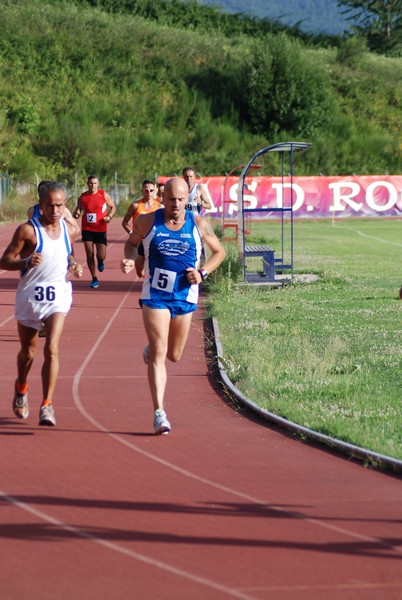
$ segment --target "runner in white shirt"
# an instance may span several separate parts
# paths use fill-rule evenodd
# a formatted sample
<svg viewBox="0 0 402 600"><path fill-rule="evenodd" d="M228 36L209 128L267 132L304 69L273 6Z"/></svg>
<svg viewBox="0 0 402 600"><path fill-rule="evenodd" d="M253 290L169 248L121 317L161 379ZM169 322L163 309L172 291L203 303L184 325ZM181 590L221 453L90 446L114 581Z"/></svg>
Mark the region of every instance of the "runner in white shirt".
<svg viewBox="0 0 402 600"><path fill-rule="evenodd" d="M202 208L207 209L212 209L212 201L207 187L203 184L195 182L195 173L193 167L185 167L182 171L182 175L188 186L189 194L188 200L186 205L186 209L196 214L200 214Z"/></svg>
<svg viewBox="0 0 402 600"><path fill-rule="evenodd" d="M81 278L83 270L73 257L71 244L76 236L76 229L65 223L62 218L65 207L65 191L61 184L54 182L47 186L45 195L39 199L41 215L19 226L16 230L0 261L0 268L11 271L21 270L21 278L17 289L15 310L21 347L17 357L17 375L13 405L13 410L17 417L25 419L29 416L27 377L33 362L38 339L38 333L44 321L46 334L42 374L43 401L40 408L39 425L56 425L52 401L59 370L58 347L64 324L65 316L71 307L72 297L72 287L67 278L68 273Z"/></svg>

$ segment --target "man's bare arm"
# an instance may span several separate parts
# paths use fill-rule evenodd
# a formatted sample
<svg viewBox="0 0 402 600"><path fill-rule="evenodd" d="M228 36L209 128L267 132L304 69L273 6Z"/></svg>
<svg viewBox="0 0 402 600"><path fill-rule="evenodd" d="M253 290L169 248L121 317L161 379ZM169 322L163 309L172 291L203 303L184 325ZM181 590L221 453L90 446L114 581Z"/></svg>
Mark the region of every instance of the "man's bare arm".
<svg viewBox="0 0 402 600"><path fill-rule="evenodd" d="M200 230L204 242L208 248L210 256L204 264L203 267L209 274L219 267L225 257L225 251L218 238L214 232L209 222L205 219L201 217L197 217L197 224Z"/></svg>
<svg viewBox="0 0 402 600"><path fill-rule="evenodd" d="M104 220L107 219L106 222L110 222L116 212L116 207L114 202L110 196L106 191L105 194L106 203L109 209L109 213L104 218Z"/></svg>
<svg viewBox="0 0 402 600"><path fill-rule="evenodd" d="M78 224L71 213L67 206L65 208L63 214L63 218L67 224L69 229L70 236L72 237L72 240L76 240L75 239L80 232L80 228Z"/></svg>
<svg viewBox="0 0 402 600"><path fill-rule="evenodd" d="M38 253L33 253L36 243L34 230L32 226L26 223L19 226L16 230L10 243L6 248L0 260L0 268L10 271L20 270L26 268L32 268L42 262L42 256Z"/></svg>
<svg viewBox="0 0 402 600"><path fill-rule="evenodd" d="M80 217L82 209L82 196L80 196L77 201L77 204L75 209L73 213L73 217L76 219L78 219Z"/></svg>
<svg viewBox="0 0 402 600"><path fill-rule="evenodd" d="M129 234L130 234L132 230L129 223L138 208L138 203L136 202L131 204L128 208L126 213L123 219L122 224L123 229Z"/></svg>
<svg viewBox="0 0 402 600"><path fill-rule="evenodd" d="M211 198L209 192L207 188L204 184L199 184L200 192L200 194L199 194L201 206L206 209L210 209L213 207L212 204Z"/></svg>
<svg viewBox="0 0 402 600"><path fill-rule="evenodd" d="M199 284L204 278L200 271L204 271L208 274L216 270L225 258L225 251L219 240L213 231L208 221L202 217L198 216L196 218L196 222L204 242L208 248L209 252L209 256L201 270L191 268L187 269L187 279L192 284Z"/></svg>
<svg viewBox="0 0 402 600"><path fill-rule="evenodd" d="M139 215L134 224L134 228L126 242L124 248L124 257L121 262L121 270L125 273L130 272L134 267L134 262L138 255L138 251L137 249L142 240L151 228L155 218L155 213L145 214Z"/></svg>

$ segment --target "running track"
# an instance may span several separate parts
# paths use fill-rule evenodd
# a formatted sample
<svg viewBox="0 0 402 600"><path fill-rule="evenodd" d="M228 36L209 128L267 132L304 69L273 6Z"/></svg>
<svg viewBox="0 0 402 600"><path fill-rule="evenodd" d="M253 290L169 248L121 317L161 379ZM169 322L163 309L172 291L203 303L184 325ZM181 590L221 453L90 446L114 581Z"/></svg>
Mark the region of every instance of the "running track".
<svg viewBox="0 0 402 600"><path fill-rule="evenodd" d="M209 376L203 341L204 331L201 308L196 315L184 359L179 365L170 365L166 407L173 427L171 435L154 437L151 433L152 413L142 355L145 339L138 302L141 284L118 270L125 234L116 220L110 227L107 265L99 290L88 290L88 269L84 274L85 279L74 283L74 305L67 319L61 346L61 372L55 400L57 428L37 427L40 392L41 343L30 379L30 418L22 422L13 417L11 403L18 343L13 308L18 273L0 272L0 332L2 372L0 402L1 463L0 492L0 596L7 600L192 599L356 600L402 599L402 485L399 477L375 472L324 449L305 444L238 411L223 400ZM15 227L0 226L1 253ZM76 257L84 262L81 242L76 244Z"/></svg>

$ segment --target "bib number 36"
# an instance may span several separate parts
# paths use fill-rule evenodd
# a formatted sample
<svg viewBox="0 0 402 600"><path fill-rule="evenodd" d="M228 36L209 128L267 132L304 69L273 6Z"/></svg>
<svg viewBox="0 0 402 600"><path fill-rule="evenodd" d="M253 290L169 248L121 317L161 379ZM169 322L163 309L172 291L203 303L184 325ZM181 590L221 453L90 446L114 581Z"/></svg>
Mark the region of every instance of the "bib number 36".
<svg viewBox="0 0 402 600"><path fill-rule="evenodd" d="M37 302L53 302L56 297L56 291L54 286L50 285L49 286L37 285L34 289L34 297Z"/></svg>

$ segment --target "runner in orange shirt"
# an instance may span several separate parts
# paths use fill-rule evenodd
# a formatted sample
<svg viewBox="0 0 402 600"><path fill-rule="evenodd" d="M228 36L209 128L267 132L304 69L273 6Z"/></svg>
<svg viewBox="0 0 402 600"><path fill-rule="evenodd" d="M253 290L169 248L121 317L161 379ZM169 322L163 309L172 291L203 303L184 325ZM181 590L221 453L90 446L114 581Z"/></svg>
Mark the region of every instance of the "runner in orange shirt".
<svg viewBox="0 0 402 600"><path fill-rule="evenodd" d="M149 180L144 180L142 186L143 197L139 200L134 202L130 205L122 222L122 226L126 232L130 235L134 227L134 222L140 214L145 214L154 212L164 206L158 200L157 194L158 188L156 183ZM138 256L135 262L137 277L144 278L144 256L141 244L138 250Z"/></svg>

